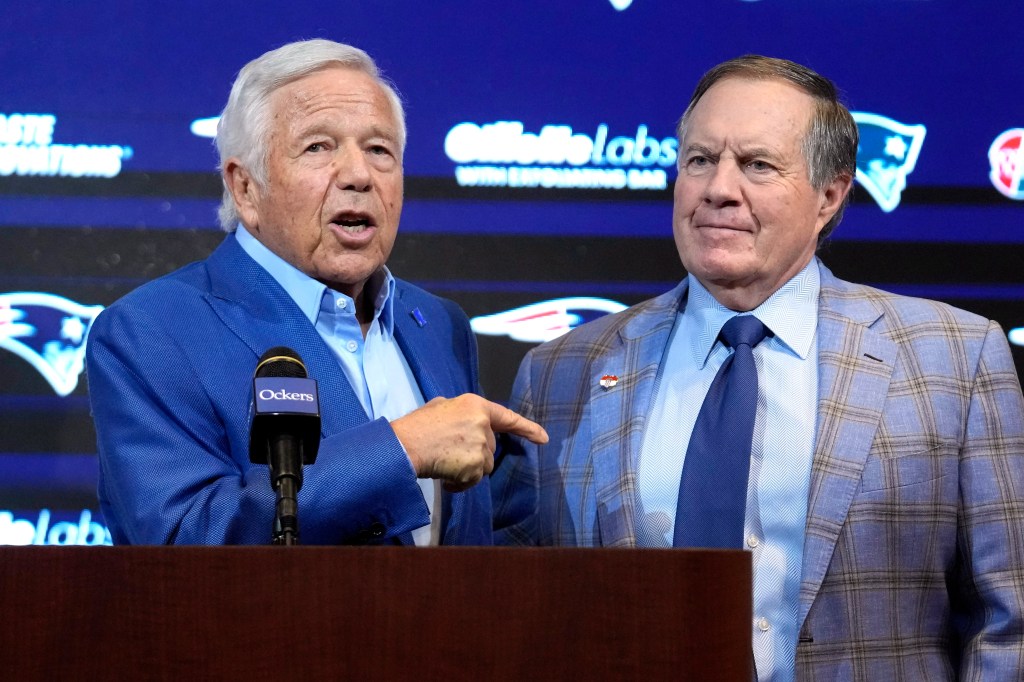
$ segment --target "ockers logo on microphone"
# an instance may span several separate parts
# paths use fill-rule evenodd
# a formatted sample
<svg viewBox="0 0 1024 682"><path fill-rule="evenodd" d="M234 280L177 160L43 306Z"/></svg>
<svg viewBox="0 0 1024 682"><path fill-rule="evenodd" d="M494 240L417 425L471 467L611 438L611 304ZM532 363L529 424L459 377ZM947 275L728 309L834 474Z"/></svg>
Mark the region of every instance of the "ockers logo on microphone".
<svg viewBox="0 0 1024 682"><path fill-rule="evenodd" d="M313 402L315 399L311 393L290 393L284 390L275 391L268 389L262 389L259 394L260 399L265 401L274 400L297 401L302 401Z"/></svg>
<svg viewBox="0 0 1024 682"><path fill-rule="evenodd" d="M316 381L308 378L284 377L258 377L254 379L255 410L256 414L292 413L305 414L318 414L318 395Z"/></svg>
<svg viewBox="0 0 1024 682"><path fill-rule="evenodd" d="M569 125L556 124L542 125L537 133L527 131L525 125L518 121L498 121L484 124L465 122L455 125L447 134L444 144L446 156L456 164L455 177L460 186L659 190L668 187L666 168L672 167L677 160L678 144L674 137L658 138L650 135L647 125L640 125L629 135L614 135L608 125L600 123L592 135L573 130Z"/></svg>

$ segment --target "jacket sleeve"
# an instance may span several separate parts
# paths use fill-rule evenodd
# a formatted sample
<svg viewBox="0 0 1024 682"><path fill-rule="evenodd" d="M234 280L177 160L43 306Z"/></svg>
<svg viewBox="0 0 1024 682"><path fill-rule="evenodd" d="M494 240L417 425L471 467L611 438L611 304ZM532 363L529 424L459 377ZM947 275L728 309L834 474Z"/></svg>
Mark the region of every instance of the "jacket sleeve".
<svg viewBox="0 0 1024 682"><path fill-rule="evenodd" d="M954 593L951 597L953 622L958 631L961 650L960 680L1019 680L1024 670L1024 400L1005 335L993 321L989 327L975 376L960 459L960 495L958 553Z"/></svg>
<svg viewBox="0 0 1024 682"><path fill-rule="evenodd" d="M491 493L494 510L494 544L499 545L538 545L539 469L538 446L523 438L512 436L502 436L499 441L494 471L491 476ZM534 354L531 349L521 363L513 388L509 408L529 419L536 420L531 385L531 365Z"/></svg>

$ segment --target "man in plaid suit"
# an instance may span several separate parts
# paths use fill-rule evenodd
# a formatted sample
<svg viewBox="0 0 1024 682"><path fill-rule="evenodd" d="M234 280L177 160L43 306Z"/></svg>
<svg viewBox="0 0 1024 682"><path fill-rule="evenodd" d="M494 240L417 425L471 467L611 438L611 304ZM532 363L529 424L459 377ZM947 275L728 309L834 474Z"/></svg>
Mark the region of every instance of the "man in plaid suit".
<svg viewBox="0 0 1024 682"><path fill-rule="evenodd" d="M758 680L1019 680L1024 666L1024 402L1005 336L996 323L940 303L903 297L839 280L814 256L818 246L839 221L855 174L857 127L829 80L791 61L749 56L722 63L703 76L679 125L679 174L675 188L674 238L688 276L676 289L617 314L601 318L531 351L523 361L513 392L512 408L546 427L551 440L540 446L514 439L492 477L496 541L508 544L628 547L670 547L677 523L676 497L690 433L715 372L731 351L715 339L727 320L738 313L754 314L772 333L753 350L759 386L743 534L754 568L753 655Z"/></svg>

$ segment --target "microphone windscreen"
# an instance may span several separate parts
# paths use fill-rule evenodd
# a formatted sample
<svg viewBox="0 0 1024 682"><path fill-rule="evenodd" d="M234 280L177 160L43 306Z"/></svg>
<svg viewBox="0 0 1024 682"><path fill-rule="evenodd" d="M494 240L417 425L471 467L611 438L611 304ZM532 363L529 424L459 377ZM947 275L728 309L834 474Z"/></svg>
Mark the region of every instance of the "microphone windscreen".
<svg viewBox="0 0 1024 682"><path fill-rule="evenodd" d="M255 372L255 377L260 378L271 377L275 378L280 377L305 378L309 375L300 355L289 347L277 346L266 351L260 359Z"/></svg>
<svg viewBox="0 0 1024 682"><path fill-rule="evenodd" d="M269 464L271 443L283 435L300 440L303 464L314 462L319 446L321 426L317 381L308 377L306 368L299 354L290 348L279 346L270 349L261 356L253 380L253 402L250 409L250 461L261 464Z"/></svg>

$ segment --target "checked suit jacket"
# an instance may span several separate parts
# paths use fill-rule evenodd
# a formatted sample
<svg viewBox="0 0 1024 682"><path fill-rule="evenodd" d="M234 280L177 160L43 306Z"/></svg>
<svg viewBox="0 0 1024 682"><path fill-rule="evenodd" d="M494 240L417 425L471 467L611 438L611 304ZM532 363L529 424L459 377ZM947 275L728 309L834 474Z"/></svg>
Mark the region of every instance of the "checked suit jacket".
<svg viewBox="0 0 1024 682"><path fill-rule="evenodd" d="M116 544L265 544L270 542L276 496L270 485L268 467L249 463L249 439L253 376L259 357L271 347L284 345L297 351L319 386L322 438L316 463L304 466L304 481L298 496L302 544L411 544L411 530L429 523L429 513L412 467L387 419L370 420L326 343L281 286L241 249L234 235L229 235L210 257L140 287L103 311L92 326L87 348L87 373L99 448L101 509ZM475 341L464 313L454 304L398 279L394 304L396 339L426 400L479 391ZM486 485L460 493L442 493L442 544L491 544L491 503Z"/></svg>
<svg viewBox="0 0 1024 682"><path fill-rule="evenodd" d="M940 303L903 297L839 280L823 264L817 330L819 395L800 591L800 641L795 662L798 680L1020 680L1024 671L1024 401L1006 338L996 323ZM636 547L636 465L658 369L686 289L686 280L675 290L614 315L603 317L530 351L519 370L510 407L545 426L551 441L541 447L513 438L492 479L497 544ZM598 384L604 374L618 375L618 384L608 390Z"/></svg>

